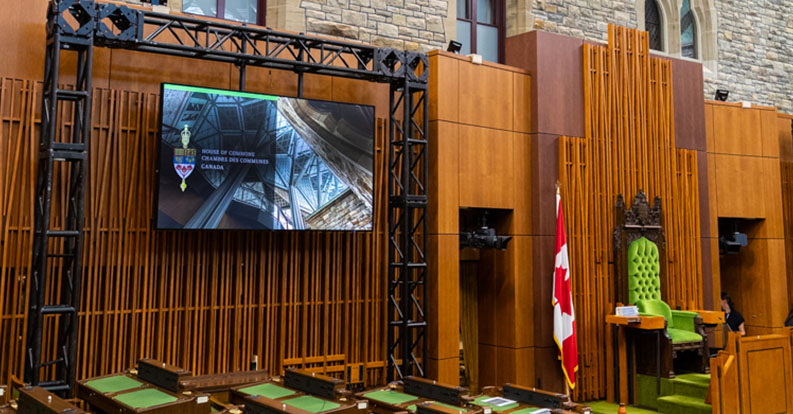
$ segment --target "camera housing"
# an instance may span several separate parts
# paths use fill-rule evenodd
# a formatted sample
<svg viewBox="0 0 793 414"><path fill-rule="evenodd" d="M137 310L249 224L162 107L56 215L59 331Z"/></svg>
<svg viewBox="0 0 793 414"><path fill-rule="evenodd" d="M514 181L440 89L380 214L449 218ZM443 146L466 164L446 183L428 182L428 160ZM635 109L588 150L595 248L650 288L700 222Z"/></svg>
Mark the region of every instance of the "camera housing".
<svg viewBox="0 0 793 414"><path fill-rule="evenodd" d="M461 232L459 240L461 249L467 247L477 249L497 249L502 251L506 250L509 242L513 236L499 236L494 228L488 226L488 210L475 211L474 220L478 223L478 227L471 230Z"/></svg>

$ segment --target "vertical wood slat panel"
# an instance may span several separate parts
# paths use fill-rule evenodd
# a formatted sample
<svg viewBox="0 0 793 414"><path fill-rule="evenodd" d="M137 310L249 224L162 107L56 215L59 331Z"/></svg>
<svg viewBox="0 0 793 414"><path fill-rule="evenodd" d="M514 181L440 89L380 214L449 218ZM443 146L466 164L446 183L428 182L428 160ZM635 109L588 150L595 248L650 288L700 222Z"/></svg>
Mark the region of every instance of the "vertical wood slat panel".
<svg viewBox="0 0 793 414"><path fill-rule="evenodd" d="M375 196L374 229L370 232L181 232L152 230L154 170L158 132L159 96L128 90L98 89L94 90L92 152L87 183L82 306L78 354L78 378L91 377L127 369L142 357L157 358L200 374L246 369L253 355L258 355L260 367L280 373L283 358L345 354L347 362L364 362L366 385L384 382L386 289L383 283L387 243L385 176L385 121L376 120L375 155ZM0 362L0 383L10 384L12 377L22 377L27 289L32 239L32 211L40 116L41 84L32 80L0 78L0 281L0 349L5 350ZM53 227L61 226L67 208L63 193L53 194ZM69 132L72 107L62 106L60 132ZM48 338L54 338L55 320L47 320ZM68 179L64 171L57 171L54 180ZM54 344L50 340L43 349L52 354Z"/></svg>
<svg viewBox="0 0 793 414"><path fill-rule="evenodd" d="M650 56L647 33L610 25L608 46L584 45L585 138L559 137L560 177L567 229L579 344L579 383L573 395L578 401L605 398L611 379L606 376L607 364L611 363L612 341L606 336L605 316L613 311L615 305L612 233L615 224L614 209L617 195L621 193L629 204L638 190L643 189L650 199L659 195L662 201L666 239L666 259L662 266L662 295L671 307L700 308L702 300L698 181L696 151L675 148L671 71L671 62Z"/></svg>

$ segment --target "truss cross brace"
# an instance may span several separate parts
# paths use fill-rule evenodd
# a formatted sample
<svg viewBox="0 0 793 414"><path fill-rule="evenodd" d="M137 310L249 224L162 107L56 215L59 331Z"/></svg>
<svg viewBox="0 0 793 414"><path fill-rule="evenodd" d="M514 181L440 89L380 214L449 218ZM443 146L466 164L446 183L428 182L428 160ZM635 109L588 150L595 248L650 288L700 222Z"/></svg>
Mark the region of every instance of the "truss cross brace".
<svg viewBox="0 0 793 414"><path fill-rule="evenodd" d="M90 151L92 92L92 53L95 46L131 50L230 63L243 68L254 66L293 71L301 77L305 73L342 77L390 84L388 237L389 241L388 287L389 315L387 355L389 379L412 375L423 376L422 360L426 355L425 283L427 268L426 246L428 91L429 63L426 54L275 31L270 29L203 20L195 17L166 14L93 0L50 0L47 19L47 39L39 157L35 195L34 234L27 327L25 381L71 397L74 389L78 343L85 187ZM77 53L76 84L64 89L59 66L63 53ZM58 228L52 226L53 191L66 192L68 203L65 222ZM57 338L44 338L45 323L51 318L58 320ZM65 134L58 113L72 113L72 128ZM53 188L56 171L68 174L62 188ZM47 303L51 289L61 292L57 304ZM54 360L42 361L43 355L56 355ZM64 162L68 168L55 168Z"/></svg>

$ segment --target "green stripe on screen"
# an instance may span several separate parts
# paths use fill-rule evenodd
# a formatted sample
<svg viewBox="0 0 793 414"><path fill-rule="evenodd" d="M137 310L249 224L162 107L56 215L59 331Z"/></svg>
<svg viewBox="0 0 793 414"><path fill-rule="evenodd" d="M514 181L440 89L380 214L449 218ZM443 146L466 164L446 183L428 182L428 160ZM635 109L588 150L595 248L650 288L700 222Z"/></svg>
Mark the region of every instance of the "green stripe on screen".
<svg viewBox="0 0 793 414"><path fill-rule="evenodd" d="M270 95L260 94L245 92L199 87L184 85L171 84L165 83L163 85L164 89L178 90L192 92L197 92L229 96L277 101L278 97Z"/></svg>

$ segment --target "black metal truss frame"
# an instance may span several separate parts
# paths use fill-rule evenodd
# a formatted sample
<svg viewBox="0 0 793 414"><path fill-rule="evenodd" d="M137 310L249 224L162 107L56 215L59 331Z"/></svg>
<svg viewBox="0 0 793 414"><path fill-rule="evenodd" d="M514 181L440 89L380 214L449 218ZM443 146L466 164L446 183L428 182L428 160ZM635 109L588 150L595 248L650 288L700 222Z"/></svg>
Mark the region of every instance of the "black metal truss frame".
<svg viewBox="0 0 793 414"><path fill-rule="evenodd" d="M389 152L389 290L388 298L390 325L388 331L388 379L402 378L409 375L426 376L420 358L427 358L427 320L425 312L427 261L427 222L426 218L428 170L427 156L428 142L428 97L426 85L406 79L401 84L392 82L390 95ZM400 109L404 112L399 116Z"/></svg>
<svg viewBox="0 0 793 414"><path fill-rule="evenodd" d="M93 46L124 49L232 63L240 68L240 89L245 90L246 66L253 66L292 71L298 74L298 96L303 97L303 73L343 77L390 84L388 235L389 239L388 290L389 323L387 352L389 380L413 374L423 376L422 359L426 354L425 280L427 268L426 245L428 94L429 63L427 54L372 46L202 19L181 15L173 15L92 0L50 0L47 19L47 42L40 142L34 214L34 242L27 330L25 381L71 397L75 380L77 340L78 336L85 185L89 154L88 147L91 130L91 67ZM62 229L50 229L54 170L57 162L69 162L69 178L64 189L68 194L68 213ZM58 317L57 359L42 362L44 316L49 314ZM60 89L60 56L63 51L77 52L76 84L70 89ZM74 102L73 125L67 137L59 133L58 102ZM46 304L48 286L61 290L60 304ZM54 365L54 370L43 375L41 370Z"/></svg>

